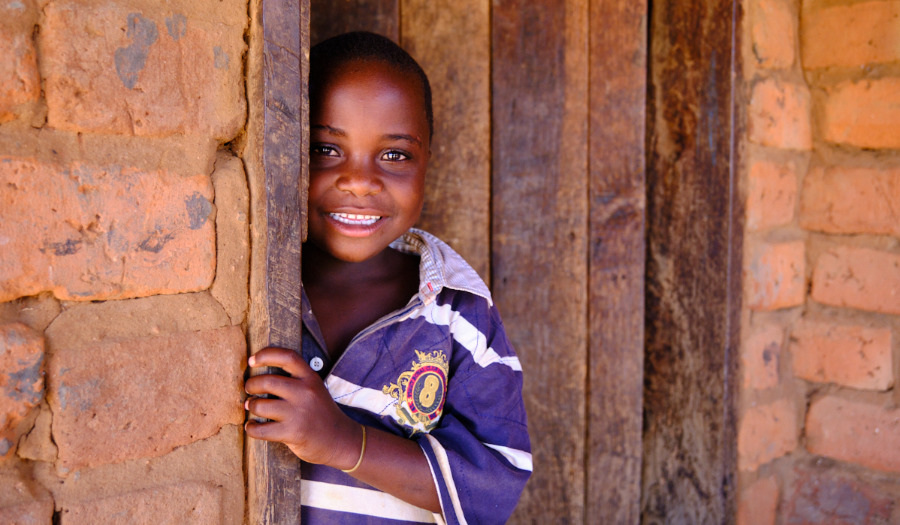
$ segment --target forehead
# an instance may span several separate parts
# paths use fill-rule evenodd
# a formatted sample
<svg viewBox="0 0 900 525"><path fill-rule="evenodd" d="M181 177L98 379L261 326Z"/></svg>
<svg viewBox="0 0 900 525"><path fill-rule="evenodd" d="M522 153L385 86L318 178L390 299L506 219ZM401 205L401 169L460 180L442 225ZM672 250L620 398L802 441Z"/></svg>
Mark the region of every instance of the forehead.
<svg viewBox="0 0 900 525"><path fill-rule="evenodd" d="M397 96L401 97L404 103L425 111L425 98L424 89L419 78L413 73L404 71L392 64L383 61L351 60L336 65L327 72L322 78L318 89L311 101L313 105L312 110L316 111L317 107L331 97L335 92L350 90L356 91L364 95L368 93L373 99L387 91L391 91Z"/></svg>
<svg viewBox="0 0 900 525"><path fill-rule="evenodd" d="M409 138L426 149L430 149L431 135L429 118L426 108L424 88L417 75L380 62L351 62L337 66L322 78L318 89L312 94L310 112L312 130L328 128L361 137L372 132L379 137L392 136Z"/></svg>

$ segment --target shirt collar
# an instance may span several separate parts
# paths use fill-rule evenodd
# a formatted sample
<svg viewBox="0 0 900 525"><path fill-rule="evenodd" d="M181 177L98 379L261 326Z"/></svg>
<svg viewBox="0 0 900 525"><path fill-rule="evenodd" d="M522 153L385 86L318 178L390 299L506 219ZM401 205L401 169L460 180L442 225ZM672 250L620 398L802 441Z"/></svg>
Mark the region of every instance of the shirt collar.
<svg viewBox="0 0 900 525"><path fill-rule="evenodd" d="M458 254L448 245L433 235L422 230L412 228L389 246L401 252L415 254L420 257L419 285L419 294L425 304L432 302L444 287L471 293L485 299L493 307L492 297L489 290L475 270Z"/></svg>

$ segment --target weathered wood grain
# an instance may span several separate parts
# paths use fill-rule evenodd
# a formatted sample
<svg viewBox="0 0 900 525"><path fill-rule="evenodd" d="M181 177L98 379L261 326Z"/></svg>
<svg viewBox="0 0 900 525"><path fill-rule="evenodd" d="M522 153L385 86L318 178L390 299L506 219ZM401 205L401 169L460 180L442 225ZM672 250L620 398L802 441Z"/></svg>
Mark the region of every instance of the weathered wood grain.
<svg viewBox="0 0 900 525"><path fill-rule="evenodd" d="M739 26L737 2L726 0L707 0L689 3L671 1L653 2L650 29L651 44L649 105L648 210L647 337L642 521L646 523L727 523L734 519L735 467L735 367L740 304L742 214L736 192L737 153L733 140L742 127L734 97L741 69L734 48Z"/></svg>
<svg viewBox="0 0 900 525"><path fill-rule="evenodd" d="M637 524L640 518L640 489L643 377L644 320L645 228L646 199L645 194L646 42L646 1L613 2L608 0L590 2L590 220L589 319L590 349L588 387L588 427L586 448L587 490L586 514L593 523Z"/></svg>
<svg viewBox="0 0 900 525"><path fill-rule="evenodd" d="M311 20L310 33L312 45L316 43L335 35L351 31L371 31L390 38L396 42L400 40L399 27L400 20L399 13L399 0L311 0Z"/></svg>
<svg viewBox="0 0 900 525"><path fill-rule="evenodd" d="M586 420L588 180L587 128L588 118L587 1L572 0L519 0L493 4L492 19L493 140L492 227L492 281L497 304L504 316L506 329L522 360L525 377L525 395L534 455L535 473L513 518L516 523L580 523L584 521L584 441Z"/></svg>
<svg viewBox="0 0 900 525"><path fill-rule="evenodd" d="M490 34L489 0L461 0L452 2L427 0L404 0L401 5L401 44L420 64L429 76L432 87L435 118L435 132L426 184L425 204L419 226L437 235L455 249L489 282L490 248Z"/></svg>
<svg viewBox="0 0 900 525"><path fill-rule="evenodd" d="M300 304L300 264L302 240L304 236L308 149L308 99L306 93L309 39L309 0L258 1L251 2L251 43L249 47L247 81L249 108L248 130L244 155L251 192L252 233L251 310L249 320L249 338L251 353L270 345L300 350L301 345ZM248 473L248 522L254 524L276 524L299 523L300 499L300 479L299 460L282 444L248 439L246 446Z"/></svg>

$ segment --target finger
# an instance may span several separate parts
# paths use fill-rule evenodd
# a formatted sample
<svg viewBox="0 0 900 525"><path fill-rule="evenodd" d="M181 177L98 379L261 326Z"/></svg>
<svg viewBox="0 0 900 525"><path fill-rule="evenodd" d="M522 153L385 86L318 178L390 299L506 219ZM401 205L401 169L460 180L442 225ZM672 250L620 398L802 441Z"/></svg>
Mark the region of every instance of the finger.
<svg viewBox="0 0 900 525"><path fill-rule="evenodd" d="M249 411L253 416L274 421L283 421L287 418L289 407L285 401L276 399L252 398L248 398L245 402L245 409Z"/></svg>
<svg viewBox="0 0 900 525"><path fill-rule="evenodd" d="M316 383L308 380L272 374L264 374L257 376L249 377L244 383L244 390L249 394L256 396L262 396L266 394L270 394L295 404L301 402L311 395L315 396L315 391ZM320 385L323 381L316 375L315 379Z"/></svg>
<svg viewBox="0 0 900 525"><path fill-rule="evenodd" d="M268 441L283 441L283 425L278 422L264 422L248 421L245 425L245 431L248 436L256 439Z"/></svg>
<svg viewBox="0 0 900 525"><path fill-rule="evenodd" d="M245 391L249 394L256 396L261 396L266 394L270 394L283 399L296 401L298 398L298 393L306 388L301 379L271 374L264 374L262 375L252 376L245 381Z"/></svg>
<svg viewBox="0 0 900 525"><path fill-rule="evenodd" d="M248 363L251 367L260 367L265 366L281 368L291 376L301 378L315 374L309 366L298 353L292 350L280 348L269 347L261 350L249 358Z"/></svg>

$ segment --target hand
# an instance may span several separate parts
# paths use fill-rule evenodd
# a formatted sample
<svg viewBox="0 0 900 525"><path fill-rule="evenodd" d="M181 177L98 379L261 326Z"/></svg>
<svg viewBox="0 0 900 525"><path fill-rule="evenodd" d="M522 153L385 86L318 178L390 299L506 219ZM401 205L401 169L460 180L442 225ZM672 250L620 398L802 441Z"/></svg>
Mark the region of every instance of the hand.
<svg viewBox="0 0 900 525"><path fill-rule="evenodd" d="M248 421L245 426L247 435L257 439L282 442L296 455L304 461L346 469L353 468L359 456L362 436L360 425L345 415L331 397L321 379L295 351L278 348L265 348L249 358L249 366L254 367L267 366L281 368L288 376L266 374L250 377L245 384L245 390L252 396L273 395L280 399L249 397L244 406L252 414L272 421L266 422Z"/></svg>

